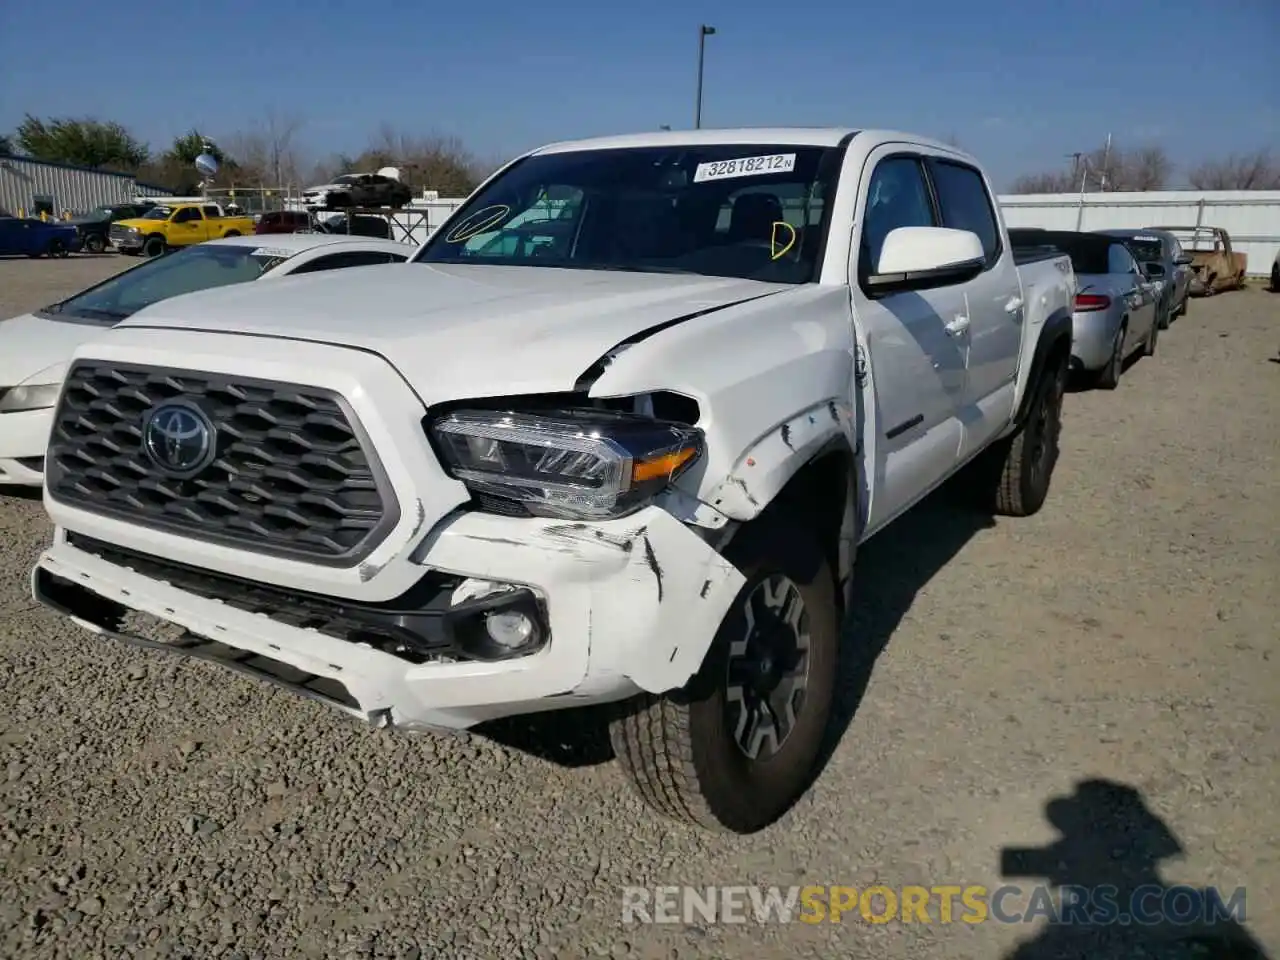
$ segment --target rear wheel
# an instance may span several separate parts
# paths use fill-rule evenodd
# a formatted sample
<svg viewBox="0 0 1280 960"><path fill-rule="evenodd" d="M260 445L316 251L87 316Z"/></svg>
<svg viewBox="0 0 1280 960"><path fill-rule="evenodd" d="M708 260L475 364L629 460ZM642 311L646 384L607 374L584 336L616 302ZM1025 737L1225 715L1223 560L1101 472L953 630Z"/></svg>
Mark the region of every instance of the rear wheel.
<svg viewBox="0 0 1280 960"><path fill-rule="evenodd" d="M1122 323L1116 335L1111 355L1105 367L1096 375L1095 386L1100 389L1109 390L1116 390L1123 371L1124 353L1123 346L1127 328L1127 323Z"/></svg>
<svg viewBox="0 0 1280 960"><path fill-rule="evenodd" d="M1046 500L1052 476L1059 454L1063 400L1067 383L1068 367L1064 357L1047 367L1035 387L1036 393L1025 423L1014 435L993 445L984 456L993 486L985 486L986 490L994 492L994 503L987 501L998 515L1018 517L1029 516L1039 511Z"/></svg>
<svg viewBox="0 0 1280 960"><path fill-rule="evenodd" d="M642 800L666 817L718 830L749 834L767 826L787 811L808 785L826 731L835 685L840 623L834 578L817 540L804 527L780 518L759 520L739 533L726 553L746 576L746 583L719 628L701 668L684 688L662 696L647 695L626 704L609 729L615 753Z"/></svg>
<svg viewBox="0 0 1280 960"><path fill-rule="evenodd" d="M1143 356L1150 357L1155 355L1157 347L1157 343L1161 327L1160 323L1153 323L1149 333L1144 343Z"/></svg>
<svg viewBox="0 0 1280 960"><path fill-rule="evenodd" d="M89 236L85 239L84 248L88 253L96 254L100 254L104 252L106 248L106 241L104 237L100 235L94 234Z"/></svg>
<svg viewBox="0 0 1280 960"><path fill-rule="evenodd" d="M69 251L65 241L60 238L53 238L50 242L47 251L47 255L51 258L67 258Z"/></svg>
<svg viewBox="0 0 1280 960"><path fill-rule="evenodd" d="M228 230L223 236L228 238L232 237L236 237L240 236L240 232L233 230Z"/></svg>
<svg viewBox="0 0 1280 960"><path fill-rule="evenodd" d="M1270 291L1280 293L1280 264L1274 264L1271 271L1270 282Z"/></svg>

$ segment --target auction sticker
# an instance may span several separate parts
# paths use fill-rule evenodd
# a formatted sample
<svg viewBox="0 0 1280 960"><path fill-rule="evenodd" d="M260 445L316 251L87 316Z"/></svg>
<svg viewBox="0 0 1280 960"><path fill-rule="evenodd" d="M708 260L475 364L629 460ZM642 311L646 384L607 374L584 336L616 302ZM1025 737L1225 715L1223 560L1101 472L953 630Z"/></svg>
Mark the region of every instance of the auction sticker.
<svg viewBox="0 0 1280 960"><path fill-rule="evenodd" d="M696 167L693 182L702 182L732 178L790 172L794 170L796 157L795 153L755 156L703 163Z"/></svg>

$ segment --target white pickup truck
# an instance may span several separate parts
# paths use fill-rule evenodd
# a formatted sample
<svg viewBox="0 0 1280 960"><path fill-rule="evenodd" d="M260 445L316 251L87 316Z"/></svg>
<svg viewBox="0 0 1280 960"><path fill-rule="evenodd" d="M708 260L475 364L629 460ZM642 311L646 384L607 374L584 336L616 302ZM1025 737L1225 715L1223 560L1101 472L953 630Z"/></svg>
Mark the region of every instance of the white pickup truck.
<svg viewBox="0 0 1280 960"><path fill-rule="evenodd" d="M57 531L33 571L34 596L97 634L217 661L334 705L381 727L462 729L503 716L613 701L612 736L619 760L653 808L703 826L748 833L772 822L803 792L829 719L844 610L853 598L856 548L968 463L998 513L1026 516L1041 508L1055 463L1076 281L1066 256L1015 254L981 166L952 146L904 133L836 129L744 129L650 134L550 145L514 160L481 186L407 263L189 294L153 305L76 351L60 395L47 455L45 503ZM169 637L135 626L138 613L158 618Z"/></svg>

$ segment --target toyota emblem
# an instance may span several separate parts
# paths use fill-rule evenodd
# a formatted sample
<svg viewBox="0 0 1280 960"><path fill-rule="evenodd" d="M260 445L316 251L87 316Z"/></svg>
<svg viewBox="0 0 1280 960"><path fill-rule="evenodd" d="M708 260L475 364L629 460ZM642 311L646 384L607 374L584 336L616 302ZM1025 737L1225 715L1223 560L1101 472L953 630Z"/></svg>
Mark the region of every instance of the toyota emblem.
<svg viewBox="0 0 1280 960"><path fill-rule="evenodd" d="M193 476L207 467L216 456L215 429L206 415L194 403L179 400L163 403L155 407L146 415L142 428L142 448L151 461L167 473L176 477L185 478Z"/></svg>

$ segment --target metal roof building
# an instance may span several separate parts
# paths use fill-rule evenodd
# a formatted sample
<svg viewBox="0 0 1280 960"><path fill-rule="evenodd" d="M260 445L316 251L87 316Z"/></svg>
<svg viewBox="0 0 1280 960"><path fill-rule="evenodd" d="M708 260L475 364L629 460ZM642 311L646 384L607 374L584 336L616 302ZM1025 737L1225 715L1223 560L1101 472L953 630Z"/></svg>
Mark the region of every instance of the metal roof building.
<svg viewBox="0 0 1280 960"><path fill-rule="evenodd" d="M22 157L0 157L0 210L16 215L20 211L30 216L38 216L42 210L60 217L64 211L84 212L104 203L118 203L130 201L141 186L132 175ZM150 186L142 186L147 193L168 195L169 191Z"/></svg>

